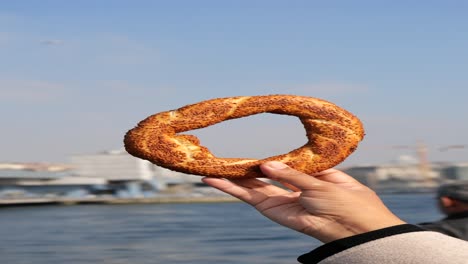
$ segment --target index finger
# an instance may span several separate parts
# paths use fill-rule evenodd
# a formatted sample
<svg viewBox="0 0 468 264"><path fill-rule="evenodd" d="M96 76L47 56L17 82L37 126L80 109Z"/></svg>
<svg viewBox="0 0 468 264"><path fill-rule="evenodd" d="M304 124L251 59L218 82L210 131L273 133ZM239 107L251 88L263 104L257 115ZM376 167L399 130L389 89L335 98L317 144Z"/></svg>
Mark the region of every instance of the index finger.
<svg viewBox="0 0 468 264"><path fill-rule="evenodd" d="M349 183L356 184L360 184L360 182L355 179L347 174L339 170L335 169L329 169L310 175L313 176L318 179L329 182L337 184Z"/></svg>
<svg viewBox="0 0 468 264"><path fill-rule="evenodd" d="M244 187L227 180L218 178L203 177L202 180L205 183L211 186L235 197L249 204L254 206L268 198L269 197L265 194L256 190Z"/></svg>
<svg viewBox="0 0 468 264"><path fill-rule="evenodd" d="M260 165L260 168L265 175L269 178L278 181L287 183L292 185L302 190L304 190L320 188L327 184L327 182L319 180L312 176L298 171L291 168L285 164L280 162L275 161L271 161Z"/></svg>

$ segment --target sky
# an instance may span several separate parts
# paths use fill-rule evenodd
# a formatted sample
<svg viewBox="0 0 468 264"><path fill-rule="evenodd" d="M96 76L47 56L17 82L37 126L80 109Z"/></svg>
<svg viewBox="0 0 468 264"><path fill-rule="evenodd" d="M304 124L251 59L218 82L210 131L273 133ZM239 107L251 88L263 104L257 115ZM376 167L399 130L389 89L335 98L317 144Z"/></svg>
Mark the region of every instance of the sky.
<svg viewBox="0 0 468 264"><path fill-rule="evenodd" d="M468 144L468 103L468 1L284 1L268 0L208 1L204 0L140 1L50 1L0 0L0 162L68 162L71 156L121 149L124 134L149 115L205 100L220 97L283 94L301 95L321 98L334 103L358 116L365 126L366 136L357 149L342 165L376 164L394 162L402 156L415 156L417 144L424 144L427 148L429 161L468 162L468 149L458 147L440 151L447 146ZM287 152L306 143L305 131L297 118L279 115L261 114L225 122L193 132L216 156L262 158Z"/></svg>

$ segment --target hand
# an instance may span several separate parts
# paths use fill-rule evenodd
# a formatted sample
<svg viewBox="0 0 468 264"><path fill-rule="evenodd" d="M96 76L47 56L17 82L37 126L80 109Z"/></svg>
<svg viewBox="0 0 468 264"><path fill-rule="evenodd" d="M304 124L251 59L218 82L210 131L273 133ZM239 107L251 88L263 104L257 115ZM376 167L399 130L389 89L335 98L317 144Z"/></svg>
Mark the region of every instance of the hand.
<svg viewBox="0 0 468 264"><path fill-rule="evenodd" d="M253 206L266 217L284 226L316 238L326 243L342 238L404 223L389 210L372 190L361 184L353 178L340 171L333 169L326 170L311 176L292 169L284 164L273 161L260 165L263 174L268 178L279 182L291 190L288 190L257 179L239 179L230 181L223 179L206 177L201 180L207 184L233 196Z"/></svg>

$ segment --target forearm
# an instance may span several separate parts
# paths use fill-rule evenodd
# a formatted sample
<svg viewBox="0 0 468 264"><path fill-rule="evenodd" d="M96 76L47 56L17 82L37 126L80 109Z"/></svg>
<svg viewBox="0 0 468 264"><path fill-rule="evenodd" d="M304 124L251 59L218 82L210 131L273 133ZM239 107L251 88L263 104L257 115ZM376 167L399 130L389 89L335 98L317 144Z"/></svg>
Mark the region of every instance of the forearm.
<svg viewBox="0 0 468 264"><path fill-rule="evenodd" d="M391 264L406 263L422 264L431 263L445 263L458 264L467 263L468 255L468 242L460 240L434 232L425 231L418 227L411 225L405 224L382 229L334 241L326 244L310 252L299 257L298 261L302 263L318 263L322 264L347 263L393 263Z"/></svg>

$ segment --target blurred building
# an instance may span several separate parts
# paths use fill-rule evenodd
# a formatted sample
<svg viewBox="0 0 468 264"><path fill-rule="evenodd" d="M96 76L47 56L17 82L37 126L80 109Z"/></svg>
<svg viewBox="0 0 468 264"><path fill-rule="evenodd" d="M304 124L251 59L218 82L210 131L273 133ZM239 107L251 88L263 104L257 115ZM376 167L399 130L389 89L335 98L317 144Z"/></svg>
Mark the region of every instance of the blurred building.
<svg viewBox="0 0 468 264"><path fill-rule="evenodd" d="M102 179L85 177L81 178L74 177L70 166L59 164L35 163L0 163L0 198L18 198L44 196L48 195L63 196L80 196L90 193L95 188L100 188L108 182Z"/></svg>
<svg viewBox="0 0 468 264"><path fill-rule="evenodd" d="M200 182L200 178L186 174L173 171L157 166L147 161L130 155L125 150L117 150L115 151L108 151L95 154L77 155L71 156L71 165L73 168L73 175L79 177L88 177L105 179L108 183L109 188L115 190L115 194L122 197L135 197L154 194L156 192L163 191L173 186L187 184L194 184Z"/></svg>
<svg viewBox="0 0 468 264"><path fill-rule="evenodd" d="M92 154L76 155L70 156L70 163L65 165L38 163L0 163L0 199L9 198L17 198L61 196L79 198L101 196L112 196L126 198L148 197L158 195L172 195L176 193L183 195L209 195L214 194L213 188L203 188L200 177L172 171L155 165L145 160L134 157L122 150Z"/></svg>
<svg viewBox="0 0 468 264"><path fill-rule="evenodd" d="M408 191L427 188L434 188L438 183L440 176L439 171L432 168L422 170L420 165L416 163L403 163L399 163L379 165L354 166L342 169L345 173L350 175L362 183L377 191L385 190L402 191Z"/></svg>

